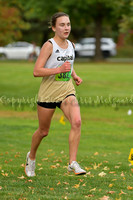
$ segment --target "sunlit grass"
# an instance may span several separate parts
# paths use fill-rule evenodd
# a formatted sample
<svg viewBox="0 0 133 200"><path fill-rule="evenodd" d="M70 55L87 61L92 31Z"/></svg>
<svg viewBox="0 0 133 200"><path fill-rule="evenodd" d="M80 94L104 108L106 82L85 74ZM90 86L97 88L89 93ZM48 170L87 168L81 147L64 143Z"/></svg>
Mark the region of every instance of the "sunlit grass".
<svg viewBox="0 0 133 200"><path fill-rule="evenodd" d="M27 104L23 108L21 104L15 107L7 101L7 104L3 105L1 101L0 122L0 197L5 200L13 200L20 199L24 200L35 199L39 200L66 199L79 200L90 199L95 200L99 199L103 200L107 199L116 200L132 200L133 184L132 185L133 174L132 167L128 161L130 150L132 148L133 116L127 114L128 110L132 108L132 104L127 106L121 106L119 103L116 107L111 103L108 105L89 105L81 104L82 128L81 140L79 147L77 159L81 166L87 170L87 175L81 176L77 176L67 173L67 166L69 161L68 142L68 137L70 129L70 125L65 118L65 125L61 124L60 120L62 113L58 108L55 112L48 137L43 140L37 152L36 169L36 177L32 178L27 178L24 172L24 167L26 155L30 148L31 140L32 135L38 126L37 114L32 108L31 103ZM120 98L130 97L132 94L132 76L133 70L130 64L110 64L104 63L96 64L92 63L86 64L75 63L75 69L80 76L85 80L81 86L76 88L79 97L87 98L91 97L96 99L98 95L105 98L110 95ZM17 99L26 98L34 98L37 93L41 79L32 77L33 63L5 62L0 62L0 78L1 82L0 91L0 97L5 96L7 100L13 98ZM34 109L37 107L34 104Z"/></svg>

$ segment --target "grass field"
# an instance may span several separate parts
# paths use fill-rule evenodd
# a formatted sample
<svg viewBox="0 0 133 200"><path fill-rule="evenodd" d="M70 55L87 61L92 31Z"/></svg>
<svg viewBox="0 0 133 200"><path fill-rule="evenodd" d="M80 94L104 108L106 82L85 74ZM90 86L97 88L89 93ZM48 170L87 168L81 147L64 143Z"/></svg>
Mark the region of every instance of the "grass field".
<svg viewBox="0 0 133 200"><path fill-rule="evenodd" d="M42 142L37 153L36 177L32 178L25 177L24 168L26 154L30 147L31 139L33 133L38 126L37 115L35 110L35 101L41 79L32 77L32 73L34 64L23 62L11 62L0 62L0 116L0 199L6 200L48 200L62 199L81 200L87 199L96 200L133 200L133 168L128 161L129 154L132 147L133 127L133 115L127 115L128 110L132 108L132 101L128 102L129 99L132 100L133 70L132 64L90 63L75 63L75 71L83 78L84 82L80 87L76 87L78 95L78 97L82 97L81 107L82 123L82 134L77 159L81 166L87 170L87 174L83 176L77 176L67 173L68 157L68 138L70 126L65 118L66 125L60 124L60 120L62 113L58 108L54 115L49 135ZM114 97L113 101L97 103L95 102L100 96L104 100L109 98L109 96ZM124 104L114 100L124 100ZM90 99L96 100L90 103ZM89 99L89 103L85 103Z"/></svg>

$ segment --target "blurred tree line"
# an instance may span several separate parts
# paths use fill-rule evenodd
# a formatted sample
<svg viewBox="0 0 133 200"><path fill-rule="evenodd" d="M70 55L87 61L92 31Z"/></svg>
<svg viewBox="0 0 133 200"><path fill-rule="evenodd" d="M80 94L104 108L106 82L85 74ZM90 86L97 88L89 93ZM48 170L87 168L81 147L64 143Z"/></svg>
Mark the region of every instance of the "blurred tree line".
<svg viewBox="0 0 133 200"><path fill-rule="evenodd" d="M52 31L48 28L49 24L50 18L54 13L60 11L65 12L69 14L71 20L72 28L70 39L75 42L80 38L85 37L96 37L96 58L99 59L101 58L100 43L100 37L112 37L117 42L120 32L123 32L127 37L130 35L130 31L133 30L133 0L116 0L112 1L106 0L48 0L50 1L44 0L27 0L29 1L21 0L0 0L0 46L4 45L10 42L18 40L23 40L31 42L34 42L39 45L42 45L48 38L53 36Z"/></svg>

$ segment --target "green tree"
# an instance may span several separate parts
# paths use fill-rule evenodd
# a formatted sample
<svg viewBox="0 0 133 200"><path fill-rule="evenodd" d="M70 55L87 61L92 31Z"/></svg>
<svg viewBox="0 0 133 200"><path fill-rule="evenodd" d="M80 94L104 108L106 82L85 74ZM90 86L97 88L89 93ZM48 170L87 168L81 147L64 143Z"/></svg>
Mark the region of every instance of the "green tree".
<svg viewBox="0 0 133 200"><path fill-rule="evenodd" d="M133 1L131 1L130 6L130 8L131 12L127 15L123 14L123 17L121 23L119 24L120 32L124 34L127 41L131 44L131 41L133 44Z"/></svg>
<svg viewBox="0 0 133 200"><path fill-rule="evenodd" d="M16 1L0 0L0 46L2 46L8 44L8 43L18 39L22 38L22 34L20 30L29 28L29 24L24 22L22 19L21 14L20 8L18 7L19 5Z"/></svg>
<svg viewBox="0 0 133 200"><path fill-rule="evenodd" d="M113 1L105 0L61 0L63 1L57 0L48 0L50 1L42 0L37 1L35 0L30 0L26 2L24 1L26 0L20 0L24 6L26 11L25 15L27 19L33 20L34 19L38 19L40 22L40 24L43 24L43 29L45 37L44 38L48 37L48 32L46 31L48 24L48 19L49 21L51 15L56 12L61 11L67 12L70 16L72 24L72 33L75 37L79 38L79 35L84 36L84 33L88 30L89 26L89 25L93 24L94 30L93 34L96 38L96 45L95 60L100 60L103 58L102 55L100 48L100 39L103 35L103 30L105 26L109 26L117 31L119 30L119 24L121 23L125 16L128 17L132 12L133 6L132 4L133 0L117 0Z"/></svg>
<svg viewBox="0 0 133 200"><path fill-rule="evenodd" d="M119 32L119 24L121 24L125 16L128 18L128 16L132 15L133 7L133 0L117 0L113 1L103 0L68 0L64 0L63 3L65 10L72 15L72 19L75 21L73 22L75 25L77 20L78 25L82 27L82 22L85 26L88 24L93 22L94 26L94 33L93 33L96 39L96 45L95 60L100 60L103 58L102 55L100 48L100 39L103 35L103 30L105 26L109 26L113 29L115 29Z"/></svg>

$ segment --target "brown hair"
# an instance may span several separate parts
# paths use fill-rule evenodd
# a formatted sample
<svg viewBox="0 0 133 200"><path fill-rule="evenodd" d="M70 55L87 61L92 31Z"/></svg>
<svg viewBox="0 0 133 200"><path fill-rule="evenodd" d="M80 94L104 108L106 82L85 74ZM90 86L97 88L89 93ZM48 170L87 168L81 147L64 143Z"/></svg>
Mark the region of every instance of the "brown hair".
<svg viewBox="0 0 133 200"><path fill-rule="evenodd" d="M70 17L69 16L69 15L63 12L58 12L56 13L52 16L49 24L50 24L49 28L54 27L55 27L57 19L58 18L64 16Z"/></svg>

